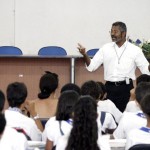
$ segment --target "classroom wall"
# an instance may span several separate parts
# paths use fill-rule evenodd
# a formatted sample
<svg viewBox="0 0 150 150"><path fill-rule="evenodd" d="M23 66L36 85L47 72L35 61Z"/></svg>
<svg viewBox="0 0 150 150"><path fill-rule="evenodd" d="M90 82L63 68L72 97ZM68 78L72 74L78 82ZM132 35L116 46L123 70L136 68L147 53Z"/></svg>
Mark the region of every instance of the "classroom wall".
<svg viewBox="0 0 150 150"><path fill-rule="evenodd" d="M22 49L24 55L37 55L38 51L41 47L51 45L55 45L64 47L69 55L80 55L76 47L78 42L82 43L87 49L100 47L104 44L111 41L109 33L112 23L116 21L122 21L126 23L128 30L127 36L135 40L138 38L142 40L145 39L150 39L150 15L149 17L150 11L149 7L150 5L150 0L0 0L0 18L1 22L0 27L0 45L11 45L16 46Z"/></svg>

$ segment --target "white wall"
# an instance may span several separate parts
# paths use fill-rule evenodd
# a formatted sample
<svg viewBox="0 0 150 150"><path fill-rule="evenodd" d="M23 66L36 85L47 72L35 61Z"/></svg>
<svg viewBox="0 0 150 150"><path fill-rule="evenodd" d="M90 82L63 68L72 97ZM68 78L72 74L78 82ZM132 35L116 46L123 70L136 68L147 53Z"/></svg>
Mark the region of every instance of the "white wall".
<svg viewBox="0 0 150 150"><path fill-rule="evenodd" d="M100 47L107 42L111 41L109 33L112 23L116 21L122 21L126 23L128 30L128 35L134 40L138 38L146 40L150 38L150 0L0 0L0 17L1 21L0 30L0 45L14 45L22 49L22 50L25 55L37 55L38 50L43 46L54 45L60 46L64 47L69 55L79 55L77 48L77 43L79 42L86 46L87 49Z"/></svg>

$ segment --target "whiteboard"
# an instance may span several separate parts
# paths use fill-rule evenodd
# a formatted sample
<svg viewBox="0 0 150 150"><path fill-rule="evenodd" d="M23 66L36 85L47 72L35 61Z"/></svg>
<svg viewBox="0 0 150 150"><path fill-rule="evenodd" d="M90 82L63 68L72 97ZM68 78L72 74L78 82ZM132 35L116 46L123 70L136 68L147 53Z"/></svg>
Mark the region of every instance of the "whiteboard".
<svg viewBox="0 0 150 150"><path fill-rule="evenodd" d="M22 49L24 55L37 55L38 51L41 47L53 45L60 46L66 49L68 55L80 55L77 49L77 44L78 42L84 45L87 50L93 48L100 48L104 44L111 41L109 32L111 28L112 23L118 21L122 21L126 23L127 27L127 35L134 40L138 38L142 40L150 38L150 10L149 8L150 4L150 0L0 0L0 5L3 9L3 13L0 13L0 18L6 18L3 23L0 27L0 31L3 31L0 35L1 40L0 44L2 45L7 44L11 45L13 44L18 47Z"/></svg>

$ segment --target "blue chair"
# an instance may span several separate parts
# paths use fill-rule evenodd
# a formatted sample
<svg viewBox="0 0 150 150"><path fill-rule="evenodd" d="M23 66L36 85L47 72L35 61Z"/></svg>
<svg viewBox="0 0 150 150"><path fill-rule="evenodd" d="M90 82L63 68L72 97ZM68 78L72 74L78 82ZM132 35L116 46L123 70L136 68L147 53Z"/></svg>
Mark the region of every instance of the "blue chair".
<svg viewBox="0 0 150 150"><path fill-rule="evenodd" d="M13 46L0 46L0 55L10 55L10 56L14 55L14 56L18 55L22 55L23 54L21 50L17 47Z"/></svg>
<svg viewBox="0 0 150 150"><path fill-rule="evenodd" d="M93 49L91 49L87 51L87 54L91 57L93 57L99 49L97 48Z"/></svg>
<svg viewBox="0 0 150 150"><path fill-rule="evenodd" d="M130 150L150 150L150 144L136 144L138 145L133 145L133 146L128 149Z"/></svg>
<svg viewBox="0 0 150 150"><path fill-rule="evenodd" d="M45 55L58 56L63 56L67 55L67 53L65 49L61 47L57 46L46 46L48 47L43 47L39 50L38 55L42 55L47 56Z"/></svg>
<svg viewBox="0 0 150 150"><path fill-rule="evenodd" d="M49 119L50 118L40 118L40 120L44 129L45 129L45 125Z"/></svg>

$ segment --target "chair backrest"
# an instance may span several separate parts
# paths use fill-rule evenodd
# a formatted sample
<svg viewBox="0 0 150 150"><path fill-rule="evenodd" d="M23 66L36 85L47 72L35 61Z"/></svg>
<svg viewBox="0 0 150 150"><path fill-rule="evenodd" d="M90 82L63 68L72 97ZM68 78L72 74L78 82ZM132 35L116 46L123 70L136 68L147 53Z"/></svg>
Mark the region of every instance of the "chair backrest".
<svg viewBox="0 0 150 150"><path fill-rule="evenodd" d="M91 49L87 51L87 54L92 57L94 56L99 49L97 48L93 49Z"/></svg>
<svg viewBox="0 0 150 150"><path fill-rule="evenodd" d="M130 150L150 150L150 144L136 144L138 145L133 145L133 146L128 149Z"/></svg>
<svg viewBox="0 0 150 150"><path fill-rule="evenodd" d="M46 46L48 47L43 47L39 50L38 55L43 55L46 56L44 55L58 56L63 56L67 55L67 53L65 49L61 47L55 46Z"/></svg>
<svg viewBox="0 0 150 150"><path fill-rule="evenodd" d="M18 55L22 55L23 54L21 50L17 47L13 46L0 46L0 55L15 55L13 56Z"/></svg>
<svg viewBox="0 0 150 150"><path fill-rule="evenodd" d="M45 125L49 119L50 118L40 118L40 120L42 124L43 128L45 128Z"/></svg>

